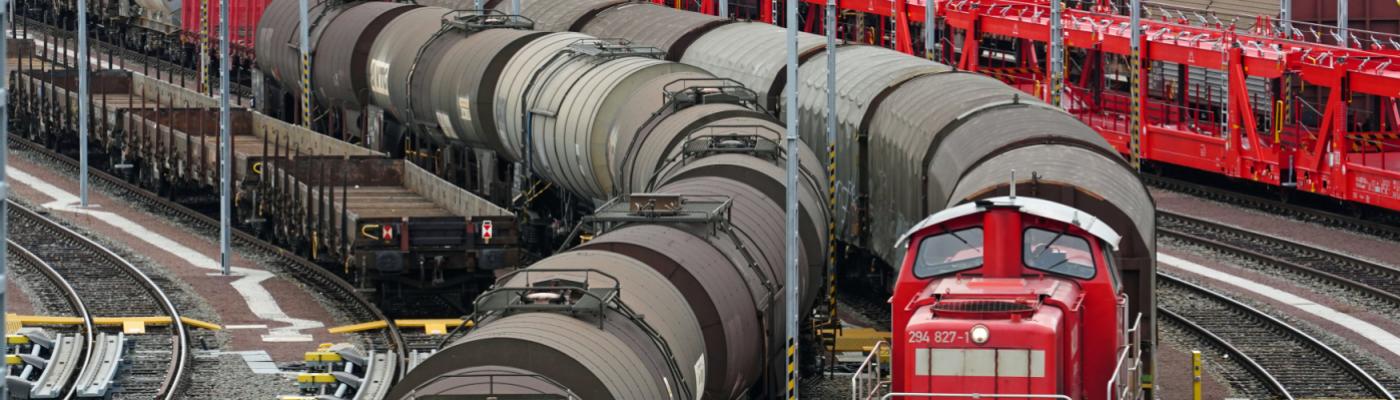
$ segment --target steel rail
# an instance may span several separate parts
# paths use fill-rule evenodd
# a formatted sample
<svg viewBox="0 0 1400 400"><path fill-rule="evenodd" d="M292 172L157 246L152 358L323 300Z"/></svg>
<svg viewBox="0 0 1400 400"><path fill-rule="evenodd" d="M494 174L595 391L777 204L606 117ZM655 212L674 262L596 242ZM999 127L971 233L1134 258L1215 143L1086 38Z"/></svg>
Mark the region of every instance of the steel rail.
<svg viewBox="0 0 1400 400"><path fill-rule="evenodd" d="M1211 185L1194 183L1178 179L1144 173L1140 175L1146 183L1153 187L1186 193L1194 196L1303 220L1363 233L1391 240L1400 240L1400 219L1389 222L1377 222L1307 206L1288 203L1274 199L1261 197L1233 190L1225 189Z"/></svg>
<svg viewBox="0 0 1400 400"><path fill-rule="evenodd" d="M181 319L181 314L164 290L144 272L111 250L80 233L74 231L11 200L9 206L11 212L22 218L27 219L78 244L141 284L143 290L156 300L157 305L171 318L172 358L166 374L166 380L161 384L156 397L167 400L181 398L184 388L187 368L190 363L189 340L188 328Z"/></svg>
<svg viewBox="0 0 1400 400"><path fill-rule="evenodd" d="M1158 311L1168 319L1178 322L1227 352L1233 361L1239 364L1250 373L1255 375L1268 386L1268 390L1281 397L1290 400L1294 398L1278 380L1256 361L1225 339L1198 324L1194 321L1163 307L1158 307Z"/></svg>
<svg viewBox="0 0 1400 400"><path fill-rule="evenodd" d="M1396 305L1400 305L1400 269L1395 268L1288 239L1269 235L1173 212L1158 210L1158 233L1163 236L1172 237L1219 252L1235 255L1289 270L1293 270L1363 292ZM1206 237L1175 225L1187 225L1222 234L1215 237ZM1228 236L1238 240L1230 241L1218 236Z"/></svg>
<svg viewBox="0 0 1400 400"><path fill-rule="evenodd" d="M1384 399L1395 400L1393 395L1367 371L1331 347L1296 327L1264 312L1216 291L1188 282L1170 274L1158 272L1159 291L1164 290L1163 286L1176 285L1191 293L1193 297L1221 304L1230 309L1236 310L1269 326L1285 335L1298 339L1297 342L1312 349L1333 363L1347 374L1357 379L1365 391ZM1210 330L1210 327L1198 323L1190 317L1173 309L1166 301L1158 304L1159 310L1175 313L1176 317L1196 325L1195 329ZM1260 364L1269 376L1266 380L1273 380L1283 389L1286 397L1291 399L1300 388L1288 388L1291 382L1286 382ZM1230 342L1229 338L1217 337L1222 342ZM1242 355L1248 353L1241 351Z"/></svg>
<svg viewBox="0 0 1400 400"><path fill-rule="evenodd" d="M83 319L82 329L84 336L84 345L83 354L77 364L80 368L87 365L87 361L93 356L96 327L93 317L89 312L81 297L73 287L71 283L47 262L41 259L19 243L7 238L8 251L16 257L21 262L33 268L45 277L50 283L61 291L66 301L77 316ZM72 381L63 383L68 386L63 398L73 398L77 389L76 385ZM80 375L75 373L73 379Z"/></svg>
<svg viewBox="0 0 1400 400"><path fill-rule="evenodd" d="M388 321L384 339L396 355L399 366L396 378L401 377L407 366L407 343L396 325L371 301L363 296L353 285L326 269L293 253L239 229L231 231L234 246L246 246L271 255L277 260L286 264L297 279L318 286L325 286L347 298L361 311L365 312L370 320ZM158 210L172 214L197 226L202 229L217 230L218 221L210 217L139 187L99 169L95 169L90 172L92 180L114 187L121 194L137 198ZM30 151L72 170L77 168L74 160L20 136L11 134L10 145Z"/></svg>

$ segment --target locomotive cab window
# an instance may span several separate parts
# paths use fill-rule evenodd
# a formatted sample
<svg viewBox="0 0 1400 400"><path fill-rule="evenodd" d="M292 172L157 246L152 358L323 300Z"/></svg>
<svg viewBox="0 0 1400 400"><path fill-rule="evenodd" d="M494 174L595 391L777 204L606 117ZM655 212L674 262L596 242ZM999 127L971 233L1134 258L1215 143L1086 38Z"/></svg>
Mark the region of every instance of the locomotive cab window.
<svg viewBox="0 0 1400 400"><path fill-rule="evenodd" d="M1088 279L1095 277L1094 256L1089 242L1083 238L1063 231L1053 231L1036 228L1028 228L1023 234L1023 261L1028 268L1077 278Z"/></svg>
<svg viewBox="0 0 1400 400"><path fill-rule="evenodd" d="M928 237L921 241L918 254L913 267L913 274L920 279L981 267L983 258L983 230L979 227L945 232L941 234Z"/></svg>

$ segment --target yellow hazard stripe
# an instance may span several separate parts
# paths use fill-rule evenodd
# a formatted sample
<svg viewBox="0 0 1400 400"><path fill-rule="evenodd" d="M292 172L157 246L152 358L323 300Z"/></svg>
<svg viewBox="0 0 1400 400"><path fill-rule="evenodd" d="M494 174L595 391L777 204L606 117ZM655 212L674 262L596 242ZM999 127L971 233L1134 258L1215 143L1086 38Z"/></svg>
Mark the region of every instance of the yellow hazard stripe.
<svg viewBox="0 0 1400 400"><path fill-rule="evenodd" d="M312 104L310 80L311 71L309 54L303 54L302 57L301 83L302 87L302 114L303 126L310 128L312 117Z"/></svg>
<svg viewBox="0 0 1400 400"><path fill-rule="evenodd" d="M1349 135L1353 140L1400 140L1400 134L1392 133L1357 133Z"/></svg>
<svg viewBox="0 0 1400 400"><path fill-rule="evenodd" d="M796 371L796 340L791 338L788 340L787 353L787 398L790 400L797 400L796 391L797 374ZM789 336L793 336L791 333Z"/></svg>
<svg viewBox="0 0 1400 400"><path fill-rule="evenodd" d="M1141 170L1141 151L1140 142L1142 110L1140 91L1141 70L1140 63L1140 55L1139 51L1132 51L1130 55L1130 66L1131 70L1130 85L1131 107L1132 107L1130 129L1130 163L1134 169Z"/></svg>

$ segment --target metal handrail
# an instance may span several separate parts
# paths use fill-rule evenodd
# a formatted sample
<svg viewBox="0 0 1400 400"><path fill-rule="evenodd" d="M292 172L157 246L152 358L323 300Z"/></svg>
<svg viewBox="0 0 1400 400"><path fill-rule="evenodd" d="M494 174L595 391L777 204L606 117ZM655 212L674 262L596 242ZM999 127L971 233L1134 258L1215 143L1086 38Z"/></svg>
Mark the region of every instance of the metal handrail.
<svg viewBox="0 0 1400 400"><path fill-rule="evenodd" d="M1106 399L1110 400L1115 399L1114 394L1116 388L1121 386L1123 390L1119 391L1117 399L1124 399L1132 386L1130 385L1122 385L1127 382L1119 382L1119 378L1123 377L1123 372L1126 363L1129 359L1133 360L1133 365L1129 370L1134 371L1138 371L1141 364L1140 359L1140 326L1142 315L1138 314L1134 319L1133 327L1129 329L1124 333L1130 338L1128 343L1124 344L1118 355L1112 378L1106 384Z"/></svg>
<svg viewBox="0 0 1400 400"><path fill-rule="evenodd" d="M1045 399L1074 400L1069 396L1065 395L1043 394L989 394L967 393L917 393L899 392L884 395L880 400L887 400L897 398L920 397L935 397L946 398L950 397L967 398L972 398L976 399L981 398L1016 399Z"/></svg>
<svg viewBox="0 0 1400 400"><path fill-rule="evenodd" d="M852 400L866 399L871 398L880 383L882 376L882 368L880 364L880 352L883 347L889 346L888 342L882 340L877 342L870 353L855 372L851 378L851 388ZM874 385L870 385L873 381Z"/></svg>

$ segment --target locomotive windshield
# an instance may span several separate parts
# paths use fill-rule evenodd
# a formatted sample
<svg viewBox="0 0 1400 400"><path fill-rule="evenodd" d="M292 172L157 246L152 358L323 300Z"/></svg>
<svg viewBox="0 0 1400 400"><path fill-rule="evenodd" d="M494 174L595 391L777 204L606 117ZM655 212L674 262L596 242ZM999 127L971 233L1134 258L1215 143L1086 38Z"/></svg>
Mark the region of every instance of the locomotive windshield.
<svg viewBox="0 0 1400 400"><path fill-rule="evenodd" d="M1024 262L1028 268L1079 278L1089 279L1094 277L1095 271L1092 251L1088 242L1081 237L1069 234L1062 231L1058 232L1035 228L1030 228L1025 231L1023 239L1024 253Z"/></svg>
<svg viewBox="0 0 1400 400"><path fill-rule="evenodd" d="M920 244L919 251L913 267L913 274L920 279L981 267L983 260L983 230L979 227L947 232L926 238Z"/></svg>

